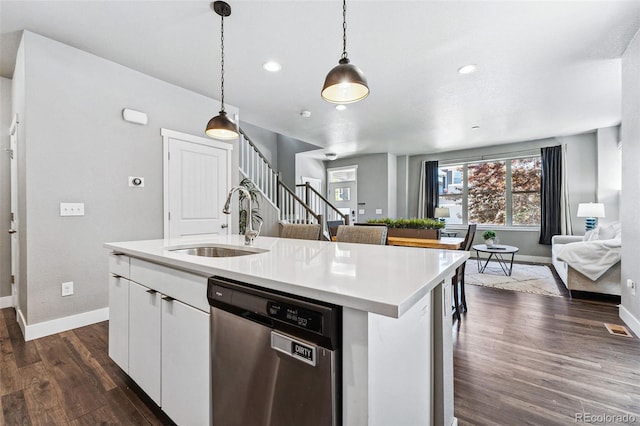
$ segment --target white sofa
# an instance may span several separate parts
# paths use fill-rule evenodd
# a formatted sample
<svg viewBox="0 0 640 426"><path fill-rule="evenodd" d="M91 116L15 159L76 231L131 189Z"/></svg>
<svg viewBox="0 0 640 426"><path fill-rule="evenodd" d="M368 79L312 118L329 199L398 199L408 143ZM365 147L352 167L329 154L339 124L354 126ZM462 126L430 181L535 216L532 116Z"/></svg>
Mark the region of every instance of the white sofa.
<svg viewBox="0 0 640 426"><path fill-rule="evenodd" d="M604 227L599 227L584 236L571 236L557 235L552 237L552 262L559 276L569 291L581 291L613 295L621 295L621 267L619 259L620 237L620 226L618 222ZM584 270L584 263L588 264L587 269L596 270L601 275L593 279L575 269ZM593 266L602 260L606 260L606 265L599 270ZM584 254L585 259L580 259L580 253ZM563 260L569 259L569 264Z"/></svg>

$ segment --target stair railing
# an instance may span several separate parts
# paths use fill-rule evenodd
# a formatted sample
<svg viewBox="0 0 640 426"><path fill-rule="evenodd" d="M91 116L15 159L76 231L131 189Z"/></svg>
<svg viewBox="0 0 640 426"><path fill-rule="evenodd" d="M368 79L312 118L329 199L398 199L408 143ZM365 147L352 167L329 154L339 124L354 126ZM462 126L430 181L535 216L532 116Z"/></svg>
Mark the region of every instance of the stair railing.
<svg viewBox="0 0 640 426"><path fill-rule="evenodd" d="M337 209L331 202L314 188L308 183L296 185L296 192L299 198L309 206L315 212L322 215L328 221L332 221L343 220L346 226L349 224L349 214L344 214Z"/></svg>
<svg viewBox="0 0 640 426"><path fill-rule="evenodd" d="M289 223L320 224L324 224L323 215L315 212L299 197L290 189L285 185L281 183L279 187L279 195L278 204L280 208L280 212L281 220L285 220Z"/></svg>
<svg viewBox="0 0 640 426"><path fill-rule="evenodd" d="M326 226L323 214L316 212L282 182L279 174L242 129L240 129L239 150L239 167L242 174L252 180L262 194L279 212L279 220L291 223L318 223Z"/></svg>
<svg viewBox="0 0 640 426"><path fill-rule="evenodd" d="M239 148L239 168L244 175L253 181L253 182L267 200L277 208L278 206L277 202L279 181L279 175L275 169L259 150L242 129L240 129Z"/></svg>

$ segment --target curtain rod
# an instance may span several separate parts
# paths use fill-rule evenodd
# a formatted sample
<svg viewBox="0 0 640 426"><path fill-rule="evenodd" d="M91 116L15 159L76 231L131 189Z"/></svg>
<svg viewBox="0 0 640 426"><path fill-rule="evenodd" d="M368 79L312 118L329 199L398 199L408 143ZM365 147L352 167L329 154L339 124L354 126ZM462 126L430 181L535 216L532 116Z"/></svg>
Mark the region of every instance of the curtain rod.
<svg viewBox="0 0 640 426"><path fill-rule="evenodd" d="M540 155L540 149L551 146L558 146L556 145L551 145L547 146L542 146L537 148L533 148L525 150L513 151L506 153L500 153L481 155L437 160L440 162L451 164L458 163L467 163L472 161L485 160L499 160L513 158L518 154L527 155Z"/></svg>

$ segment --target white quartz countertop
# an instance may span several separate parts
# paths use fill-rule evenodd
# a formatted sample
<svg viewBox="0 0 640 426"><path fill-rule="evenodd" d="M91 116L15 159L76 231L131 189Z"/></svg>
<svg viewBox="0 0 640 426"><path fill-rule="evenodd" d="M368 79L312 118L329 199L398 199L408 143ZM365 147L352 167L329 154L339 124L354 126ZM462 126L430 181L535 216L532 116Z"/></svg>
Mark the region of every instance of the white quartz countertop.
<svg viewBox="0 0 640 426"><path fill-rule="evenodd" d="M212 258L190 255L171 251L172 249L195 246L215 245L234 246L244 249L244 237L239 235L219 236L215 236L105 243L105 247L114 251L152 262L185 270L206 276L218 275L270 289L396 318L401 316L438 284L452 275L457 267L470 256L466 251L443 250L320 241L259 237L254 242L254 248L269 251L245 256Z"/></svg>

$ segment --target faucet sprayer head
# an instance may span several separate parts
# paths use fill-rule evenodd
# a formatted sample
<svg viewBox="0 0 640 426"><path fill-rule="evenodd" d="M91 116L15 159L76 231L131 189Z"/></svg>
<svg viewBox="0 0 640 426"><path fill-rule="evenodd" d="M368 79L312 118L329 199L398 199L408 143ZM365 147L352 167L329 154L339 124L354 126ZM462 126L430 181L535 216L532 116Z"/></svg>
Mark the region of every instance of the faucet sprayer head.
<svg viewBox="0 0 640 426"><path fill-rule="evenodd" d="M231 197L229 196L226 201L226 202L222 211L225 214L230 214L230 205Z"/></svg>

